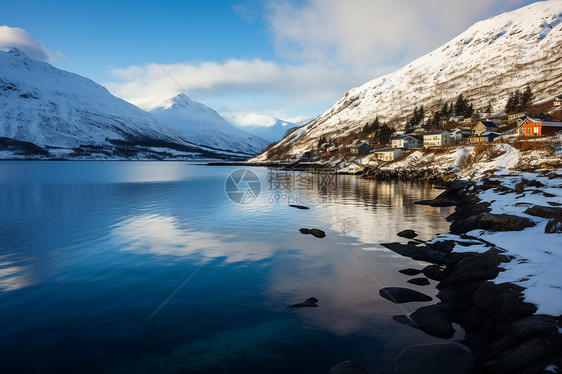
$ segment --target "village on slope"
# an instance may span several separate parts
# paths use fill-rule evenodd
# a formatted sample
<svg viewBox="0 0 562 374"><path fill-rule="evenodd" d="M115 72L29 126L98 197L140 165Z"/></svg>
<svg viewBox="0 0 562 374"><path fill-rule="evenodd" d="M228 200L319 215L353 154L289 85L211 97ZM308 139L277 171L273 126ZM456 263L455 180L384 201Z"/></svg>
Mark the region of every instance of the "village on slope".
<svg viewBox="0 0 562 374"><path fill-rule="evenodd" d="M538 159L531 159L539 155L554 168L562 164L558 155L562 154L560 139L557 134L562 133L562 95L538 104L530 104L533 97L532 90L528 87L524 92L515 91L509 99L504 112L499 114L492 114L491 104L483 113L476 113L472 105L460 95L452 104L445 103L440 110L428 116L422 107L416 108L408 121L403 124L404 130L396 131L390 125L381 123L377 117L371 122L366 124L359 133L353 133L340 138L321 136L315 149L309 149L289 160L272 145L261 155L267 155L267 159L280 162L287 161L298 162L303 166L310 165L331 167L340 172L355 173L362 172L366 167L389 168L393 169L405 166L425 167L452 166L461 168L467 164L468 159L486 151L490 153L503 153L499 144L507 144L523 152L523 157L536 166Z"/></svg>

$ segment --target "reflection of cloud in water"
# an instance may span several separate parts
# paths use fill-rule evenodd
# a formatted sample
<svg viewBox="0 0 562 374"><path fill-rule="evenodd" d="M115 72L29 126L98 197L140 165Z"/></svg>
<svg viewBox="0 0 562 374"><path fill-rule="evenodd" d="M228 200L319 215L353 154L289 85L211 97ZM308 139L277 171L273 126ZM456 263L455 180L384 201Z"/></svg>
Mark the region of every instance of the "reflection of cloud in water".
<svg viewBox="0 0 562 374"><path fill-rule="evenodd" d="M30 270L25 266L15 266L10 262L0 263L0 291L15 291L29 286L33 284L28 274L24 274Z"/></svg>
<svg viewBox="0 0 562 374"><path fill-rule="evenodd" d="M274 244L267 241L251 241L241 240L240 236L234 233L224 233L195 231L181 225L175 217L156 215L143 215L129 218L115 225L112 234L122 245L124 250L140 254L148 253L167 256L185 257L197 254L214 257L225 257L225 262L256 261L270 257L277 248Z"/></svg>

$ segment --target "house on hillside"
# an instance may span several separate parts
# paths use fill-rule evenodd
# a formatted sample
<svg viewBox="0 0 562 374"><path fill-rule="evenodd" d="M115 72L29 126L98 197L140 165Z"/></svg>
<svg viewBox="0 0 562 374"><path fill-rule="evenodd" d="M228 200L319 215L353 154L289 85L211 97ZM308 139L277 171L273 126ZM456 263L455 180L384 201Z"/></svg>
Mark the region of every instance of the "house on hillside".
<svg viewBox="0 0 562 374"><path fill-rule="evenodd" d="M317 158L316 152L315 154L314 151L310 150L306 150L301 156L300 159L303 160L312 160L316 158Z"/></svg>
<svg viewBox="0 0 562 374"><path fill-rule="evenodd" d="M473 135L468 138L469 142L469 143L473 144L482 143L489 143L494 141L500 134L496 132L494 132L486 131L481 134L477 135Z"/></svg>
<svg viewBox="0 0 562 374"><path fill-rule="evenodd" d="M518 130L518 134L521 136L543 136L552 135L562 131L562 122L545 121L539 118L526 118L526 120L519 125Z"/></svg>
<svg viewBox="0 0 562 374"><path fill-rule="evenodd" d="M555 97L553 105L556 106L562 106L562 95L558 95L560 96Z"/></svg>
<svg viewBox="0 0 562 374"><path fill-rule="evenodd" d="M336 146L328 148L326 152L327 156L332 156L336 154L340 151L340 147L339 146Z"/></svg>
<svg viewBox="0 0 562 374"><path fill-rule="evenodd" d="M419 135L401 135L391 139L391 144L392 148L410 149L417 148L421 148L423 145L423 136Z"/></svg>
<svg viewBox="0 0 562 374"><path fill-rule="evenodd" d="M423 134L423 147L437 147L445 145L450 144L450 133L446 131L433 131L431 132L427 132Z"/></svg>
<svg viewBox="0 0 562 374"><path fill-rule="evenodd" d="M374 155L375 154L377 159L383 161L392 161L399 157L403 155L403 151L401 149L397 148L382 148L384 149L379 149L374 151Z"/></svg>
<svg viewBox="0 0 562 374"><path fill-rule="evenodd" d="M459 128L456 128L450 132L451 141L455 141L458 142L469 137L471 135L471 131Z"/></svg>
<svg viewBox="0 0 562 374"><path fill-rule="evenodd" d="M369 142L359 142L354 144L353 144L351 148L351 153L354 154L360 155L364 155L368 154L370 150L370 146Z"/></svg>
<svg viewBox="0 0 562 374"><path fill-rule="evenodd" d="M493 132L498 130L499 129L498 125L494 122L490 121L480 121L472 130L472 134L475 135L480 135L485 132Z"/></svg>
<svg viewBox="0 0 562 374"><path fill-rule="evenodd" d="M520 113L515 113L508 115L508 123L513 124L511 123L516 123L518 119L524 118L530 116L530 114L522 112L518 112Z"/></svg>

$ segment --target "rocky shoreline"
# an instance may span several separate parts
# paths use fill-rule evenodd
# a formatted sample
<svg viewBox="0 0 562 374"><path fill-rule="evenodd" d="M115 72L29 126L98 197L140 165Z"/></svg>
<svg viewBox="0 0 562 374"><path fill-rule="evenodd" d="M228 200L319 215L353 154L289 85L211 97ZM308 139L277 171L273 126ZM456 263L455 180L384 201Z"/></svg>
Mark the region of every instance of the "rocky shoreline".
<svg viewBox="0 0 562 374"><path fill-rule="evenodd" d="M496 284L492 282L502 270L499 265L513 260L493 244L464 234L474 229L483 229L493 231L518 231L535 224L530 219L513 215L490 213L489 203L481 202L477 195L479 191L491 188L502 188L501 184L484 179L481 185L458 180L449 183L446 190L433 200L418 202L433 206L456 206L455 212L447 219L452 222L451 233L460 235L458 241L448 240L426 242L413 240L406 244L396 243L387 243L383 245L399 254L435 264L421 270L422 275L440 282L437 286L439 302L432 306L420 308L410 316L395 316L397 321L411 325L431 335L447 339L452 336L451 323L458 323L465 331L464 345L470 349L471 353L462 350L454 343L436 345L408 347L397 359L397 373L520 373L529 374L555 372L545 368L562 368L562 337L559 326L562 318L535 314L537 306L523 301L522 287L511 283ZM484 245L490 249L483 253L470 252L456 253L451 250L457 244L467 247L474 245ZM398 235L412 239L416 236L411 229ZM383 178L397 176L378 173L370 177ZM403 178L419 175L419 172L404 172ZM414 275L419 269L405 269L404 274ZM423 174L428 180L432 180L434 176Z"/></svg>

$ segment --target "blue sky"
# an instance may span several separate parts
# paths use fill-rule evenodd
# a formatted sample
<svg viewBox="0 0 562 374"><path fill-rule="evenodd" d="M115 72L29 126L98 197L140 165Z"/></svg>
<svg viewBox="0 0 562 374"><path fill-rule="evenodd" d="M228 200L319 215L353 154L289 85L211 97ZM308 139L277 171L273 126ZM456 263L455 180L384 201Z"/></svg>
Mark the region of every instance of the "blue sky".
<svg viewBox="0 0 562 374"><path fill-rule="evenodd" d="M196 99L224 114L246 112L269 114L285 119L299 115L315 116L328 109L349 89L394 70L407 58L414 59L436 48L462 32L476 21L532 3L527 0L474 0L470 2L455 0L403 0L392 2L385 0L361 0L191 1L187 0L159 1L63 1L18 0L3 3L0 24L9 26L0 30L0 47L16 45L60 68L86 76L104 85L113 93L147 110L182 89L162 70L159 64Z"/></svg>

